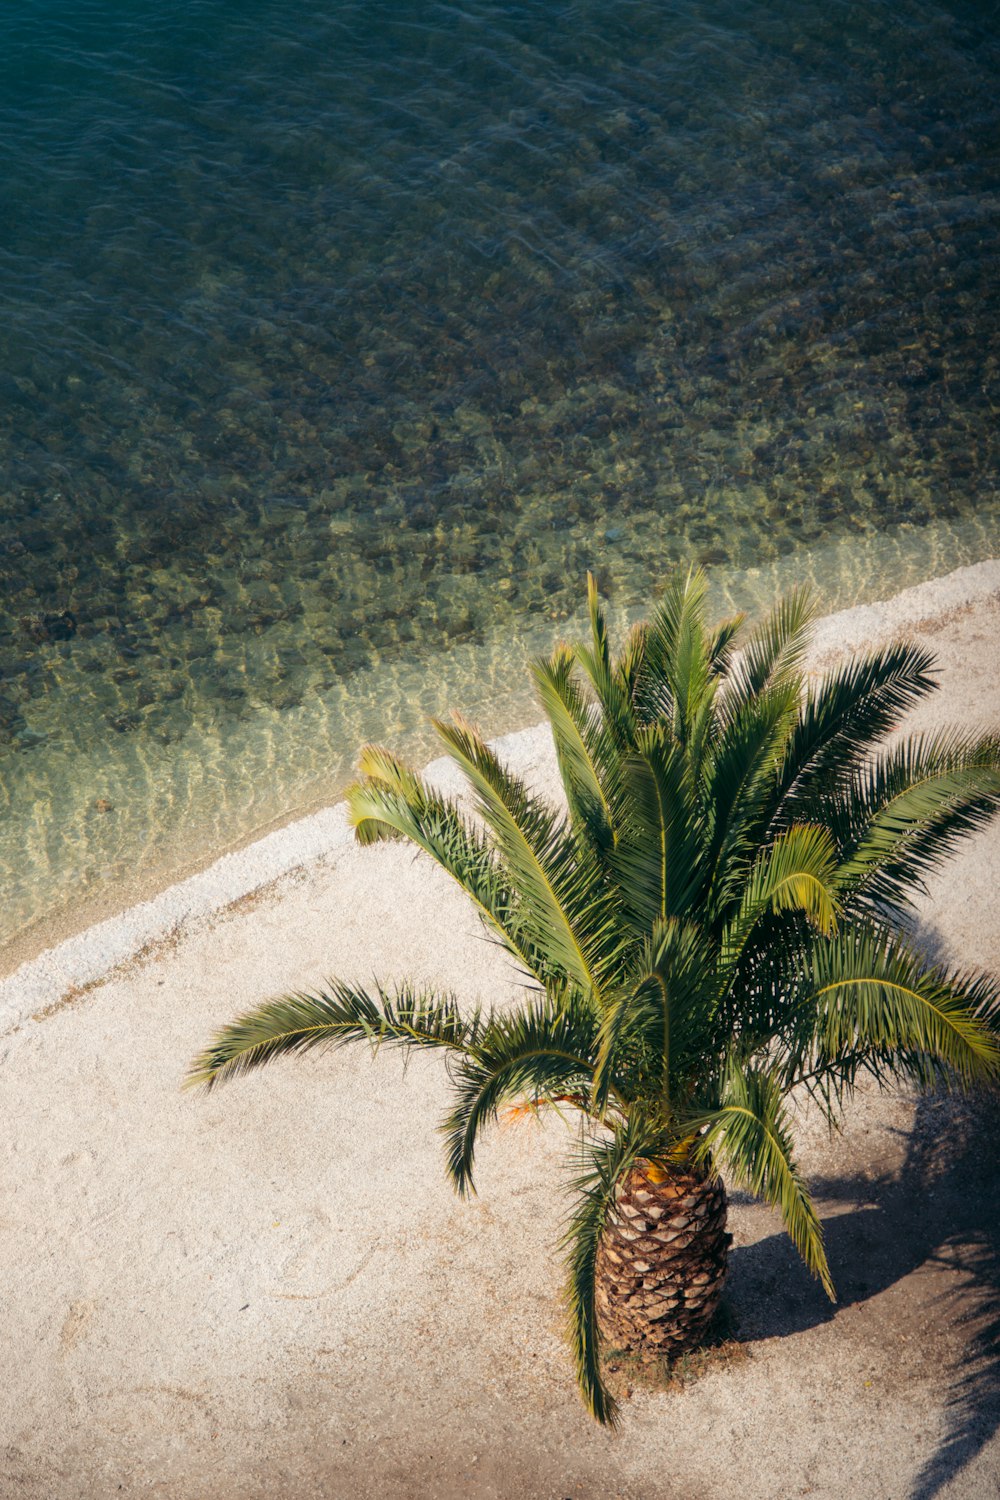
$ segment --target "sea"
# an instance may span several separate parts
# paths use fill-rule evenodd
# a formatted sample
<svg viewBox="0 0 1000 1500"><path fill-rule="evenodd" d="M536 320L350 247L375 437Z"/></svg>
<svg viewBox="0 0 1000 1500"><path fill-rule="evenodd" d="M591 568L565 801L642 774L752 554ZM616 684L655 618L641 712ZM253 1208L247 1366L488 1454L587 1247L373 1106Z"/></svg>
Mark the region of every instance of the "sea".
<svg viewBox="0 0 1000 1500"><path fill-rule="evenodd" d="M298 814L337 798L365 740L385 740L421 760L433 746L429 717L457 706L491 734L535 720L525 664L579 625L586 573L593 570L617 622L643 611L678 568L706 567L717 608L762 609L782 587L805 581L830 609L883 595L998 552L1000 382L1000 7L938 0L324 0L6 0L0 25L0 968Z"/></svg>

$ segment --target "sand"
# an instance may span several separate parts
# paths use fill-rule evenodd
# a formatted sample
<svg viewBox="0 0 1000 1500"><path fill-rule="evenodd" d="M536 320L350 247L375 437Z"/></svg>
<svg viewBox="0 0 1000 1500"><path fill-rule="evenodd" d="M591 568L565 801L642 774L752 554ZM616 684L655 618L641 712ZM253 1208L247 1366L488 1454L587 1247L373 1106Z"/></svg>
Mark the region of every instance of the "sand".
<svg viewBox="0 0 1000 1500"><path fill-rule="evenodd" d="M0 1085L6 1140L0 1220L0 1279L6 1352L0 1410L0 1495L52 1500L136 1494L188 1500L371 1496L714 1500L718 1497L993 1497L1000 1488L999 1183L995 1105L877 1095L857 1100L838 1139L804 1118L801 1154L822 1208L840 1301L833 1309L803 1271L771 1212L735 1196L729 1303L745 1358L719 1363L680 1390L633 1390L617 1437L594 1427L579 1404L561 1331L560 1268L553 1250L566 1205L560 1191L571 1138L559 1121L503 1128L482 1149L477 1200L459 1203L445 1182L435 1125L447 1105L447 1080L439 1060L348 1052L290 1060L208 1097L179 1092L187 1062L219 1022L272 993L341 977L410 976L501 1004L515 993L510 964L484 938L461 894L430 863L401 847L357 850L339 808L290 828L26 966L0 985ZM938 653L942 685L917 722L1000 726L1000 564L993 561L822 623L813 660L907 629ZM920 936L939 955L1000 972L1000 826L973 839L922 903ZM506 755L543 788L555 785L550 743L536 728L502 741Z"/></svg>

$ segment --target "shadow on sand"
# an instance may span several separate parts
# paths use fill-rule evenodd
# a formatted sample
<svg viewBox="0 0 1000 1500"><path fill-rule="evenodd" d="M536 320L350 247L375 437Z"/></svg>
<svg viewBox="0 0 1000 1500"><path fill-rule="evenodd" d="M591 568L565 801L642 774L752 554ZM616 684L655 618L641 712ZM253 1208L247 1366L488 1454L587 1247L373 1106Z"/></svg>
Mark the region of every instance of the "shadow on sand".
<svg viewBox="0 0 1000 1500"><path fill-rule="evenodd" d="M838 1179L813 1180L812 1187L820 1207L851 1203L852 1208L824 1218L827 1250L839 1293L838 1307L832 1306L806 1271L786 1236L778 1234L734 1251L728 1299L740 1320L739 1337L755 1339L792 1334L831 1320L839 1309L873 1298L919 1269L947 1268L942 1316L952 1321L965 1340L960 1362L950 1371L947 1436L914 1481L910 1500L930 1500L973 1459L1000 1425L1000 1151L1000 1101L930 1097L919 1101L903 1167L899 1174L869 1181Z"/></svg>

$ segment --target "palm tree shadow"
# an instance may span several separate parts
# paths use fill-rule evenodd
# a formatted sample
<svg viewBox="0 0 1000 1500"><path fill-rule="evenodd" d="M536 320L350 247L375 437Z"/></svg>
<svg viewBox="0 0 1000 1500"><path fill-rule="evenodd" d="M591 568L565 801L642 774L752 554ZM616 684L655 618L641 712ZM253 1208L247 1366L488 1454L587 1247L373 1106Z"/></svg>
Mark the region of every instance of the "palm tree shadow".
<svg viewBox="0 0 1000 1500"><path fill-rule="evenodd" d="M831 1179L812 1182L820 1205L852 1204L851 1208L824 1217L824 1235L840 1302L833 1307L801 1263L786 1236L777 1234L733 1251L728 1299L737 1319L740 1340L785 1336L829 1322L841 1308L868 1301L920 1268L947 1267L949 1315L965 1336L961 1362L953 1371L947 1403L948 1433L914 1481L910 1500L930 1500L979 1453L1000 1426L1000 1161L994 1147L1000 1122L1000 1101L984 1099L966 1100L935 1096L920 1101L900 1174L871 1181Z"/></svg>

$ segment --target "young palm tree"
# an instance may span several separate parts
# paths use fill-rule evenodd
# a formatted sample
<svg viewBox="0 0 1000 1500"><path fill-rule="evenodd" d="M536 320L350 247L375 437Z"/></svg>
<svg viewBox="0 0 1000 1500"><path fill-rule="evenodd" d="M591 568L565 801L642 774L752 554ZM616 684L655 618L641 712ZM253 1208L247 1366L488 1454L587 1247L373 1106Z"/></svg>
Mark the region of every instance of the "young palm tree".
<svg viewBox="0 0 1000 1500"><path fill-rule="evenodd" d="M291 1052L355 1041L442 1049L449 1057L456 1101L444 1127L448 1170L459 1193L472 1191L476 1138L507 1104L579 1110L582 1159L564 1242L572 1344L582 1396L598 1421L614 1422L615 1406L600 1377L600 1341L649 1353L675 1353L701 1337L721 1294L729 1241L721 1173L778 1208L795 1247L833 1297L820 1222L795 1160L787 1099L793 1088L808 1091L833 1120L861 1077L970 1087L1000 1078L997 987L986 979L927 963L898 921L920 881L1000 807L1000 738L941 733L877 747L905 710L933 689L931 656L911 644L895 644L840 666L813 684L801 672L811 613L801 593L786 598L735 654L741 619L706 628L704 575L675 584L614 659L593 579L589 587L590 641L533 664L534 679L553 733L568 806L548 807L460 719L435 726L472 788L475 819L383 748L367 747L347 802L359 842L407 838L435 859L468 892L489 932L513 954L525 976L525 999L512 1010L462 1012L454 996L335 983L323 992L271 1001L225 1027L193 1065L190 1082L211 1086Z"/></svg>

